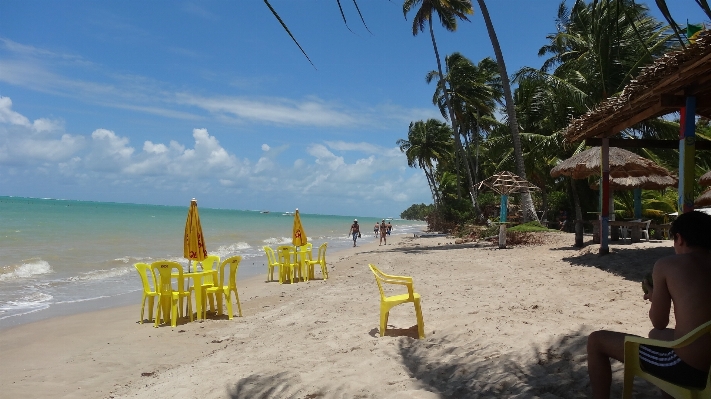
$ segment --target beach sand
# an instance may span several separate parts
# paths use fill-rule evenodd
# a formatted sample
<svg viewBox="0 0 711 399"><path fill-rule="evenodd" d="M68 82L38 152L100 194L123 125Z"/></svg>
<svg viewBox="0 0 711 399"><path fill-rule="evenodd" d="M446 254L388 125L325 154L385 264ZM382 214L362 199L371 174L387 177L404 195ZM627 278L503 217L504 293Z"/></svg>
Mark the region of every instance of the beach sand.
<svg viewBox="0 0 711 399"><path fill-rule="evenodd" d="M139 324L140 296L132 306L45 320L0 331L0 397L93 398L533 398L582 398L590 396L585 349L587 333L601 327L646 336L651 327L640 283L657 258L674 253L668 241L611 246L612 254L600 258L594 245L575 250L572 234L546 233L545 244L498 249L467 244L454 245L454 238L393 236L386 247L371 243L327 256L331 279L292 284L264 283L264 275L238 282L244 317L178 324L177 328ZM413 305L399 305L391 311L387 337L379 337L379 291L367 263L375 264L385 273L414 276L415 291L421 294L426 338L418 341ZM621 365L615 361L612 397L621 396ZM640 397L658 396L658 390L639 380L635 387Z"/></svg>

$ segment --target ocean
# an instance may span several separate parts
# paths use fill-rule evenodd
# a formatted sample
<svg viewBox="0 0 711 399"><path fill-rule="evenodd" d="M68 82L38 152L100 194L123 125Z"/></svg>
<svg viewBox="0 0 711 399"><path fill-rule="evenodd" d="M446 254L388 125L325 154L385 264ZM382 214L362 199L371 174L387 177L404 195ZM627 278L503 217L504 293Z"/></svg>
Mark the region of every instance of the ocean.
<svg viewBox="0 0 711 399"><path fill-rule="evenodd" d="M133 264L139 262L149 263L161 259L176 261L187 267L187 260L183 258L183 236L189 203L185 207L10 197L0 197L0 329L48 317L134 303L139 309L142 285ZM223 258L240 254L243 258L237 275L239 279L266 273L266 258L262 247L290 244L294 216L288 212L238 210L198 208L208 253ZM316 249L322 242L328 242L328 255L353 245L348 234L353 218L360 220L362 237L359 242L374 241L373 225L381 219L371 217L300 214L305 233ZM392 235L411 234L426 229L424 222L394 219Z"/></svg>

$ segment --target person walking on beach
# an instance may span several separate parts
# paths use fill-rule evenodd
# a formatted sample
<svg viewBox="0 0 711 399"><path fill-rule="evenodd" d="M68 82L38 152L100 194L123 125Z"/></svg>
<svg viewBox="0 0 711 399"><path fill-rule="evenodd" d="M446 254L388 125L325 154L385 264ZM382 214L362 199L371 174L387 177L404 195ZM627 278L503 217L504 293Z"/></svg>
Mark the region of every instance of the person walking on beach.
<svg viewBox="0 0 711 399"><path fill-rule="evenodd" d="M392 225L390 221L388 221L387 228L387 235L389 236L391 233L392 229Z"/></svg>
<svg viewBox="0 0 711 399"><path fill-rule="evenodd" d="M383 219L380 224L380 242L379 246L383 244L383 241L387 246L387 237L386 239L387 233L387 226L385 220Z"/></svg>
<svg viewBox="0 0 711 399"><path fill-rule="evenodd" d="M711 233L711 216L695 211L681 214L672 224L670 230L675 254L660 259L654 264L651 281L646 278L642 283L646 291L643 299L651 301L649 315L653 328L649 333L649 338L667 341L678 339L711 319ZM705 387L711 361L711 338L707 335L682 348L672 349L640 344L640 365L643 370L664 380L677 384L701 389ZM624 342L626 334L619 332L600 330L590 334L587 341L588 368L593 398L610 398L611 370L610 358L624 362ZM668 328L672 303L676 322L674 329Z"/></svg>
<svg viewBox="0 0 711 399"><path fill-rule="evenodd" d="M357 219L354 219L354 221L350 229L349 236L352 235L353 241L353 247L356 247L356 241L360 236L359 225Z"/></svg>
<svg viewBox="0 0 711 399"><path fill-rule="evenodd" d="M379 222L376 222L374 228L374 237L378 238L378 234L380 229Z"/></svg>

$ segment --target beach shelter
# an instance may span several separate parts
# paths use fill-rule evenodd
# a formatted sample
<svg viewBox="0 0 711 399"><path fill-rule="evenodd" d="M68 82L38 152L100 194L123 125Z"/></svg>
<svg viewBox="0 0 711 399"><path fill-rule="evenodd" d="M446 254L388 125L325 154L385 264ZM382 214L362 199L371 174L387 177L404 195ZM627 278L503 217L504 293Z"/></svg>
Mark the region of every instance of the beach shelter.
<svg viewBox="0 0 711 399"><path fill-rule="evenodd" d="M503 171L495 174L479 183L477 188L481 190L484 186L501 195L500 219L499 240L499 248L506 248L506 228L508 196L512 194L533 191L540 189L526 180L508 171Z"/></svg>
<svg viewBox="0 0 711 399"><path fill-rule="evenodd" d="M304 230L301 222L298 207L294 214L294 219L292 235L292 244L295 246L302 246L306 244L308 240L306 234Z"/></svg>
<svg viewBox="0 0 711 399"><path fill-rule="evenodd" d="M647 177L652 176L672 176L665 168L648 159L626 150L616 147L608 147L604 149L598 146L594 146L571 157L552 168L550 173L551 177L569 176L575 179L582 179L595 175L602 176L601 180L608 184L604 184L600 196L601 247L607 248L607 234L601 234L607 231L609 215L612 211L613 199L609 192L612 188L609 183L611 178ZM576 246L583 246L583 240L582 221L576 221ZM635 193L636 201L640 204L635 206L641 214L641 188ZM605 157L601 156L604 151Z"/></svg>
<svg viewBox="0 0 711 399"><path fill-rule="evenodd" d="M696 207L700 207L711 206L711 188L710 188L705 191L698 197L695 200L694 206Z"/></svg>
<svg viewBox="0 0 711 399"><path fill-rule="evenodd" d="M642 217L641 200L641 190L660 190L669 187L677 187L678 183L678 178L670 175L650 175L652 176L632 177L611 177L609 180L609 186L611 191L630 190L634 190L634 218L638 219ZM594 190L599 190L599 180L590 186Z"/></svg>
<svg viewBox="0 0 711 399"><path fill-rule="evenodd" d="M701 177L699 180L699 184L703 186L711 186L711 171L708 171L708 172L701 176Z"/></svg>
<svg viewBox="0 0 711 399"><path fill-rule="evenodd" d="M198 262L203 261L207 256L207 252L199 216L197 204L197 200L193 197L189 208L185 227L184 242L184 256L188 261L188 272L190 272L190 266L193 261Z"/></svg>

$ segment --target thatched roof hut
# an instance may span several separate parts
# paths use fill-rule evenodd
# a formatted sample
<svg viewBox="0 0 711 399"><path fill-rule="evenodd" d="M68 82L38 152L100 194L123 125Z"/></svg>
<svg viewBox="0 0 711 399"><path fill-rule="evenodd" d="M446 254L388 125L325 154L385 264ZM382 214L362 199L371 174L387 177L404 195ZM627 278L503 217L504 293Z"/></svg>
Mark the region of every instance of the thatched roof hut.
<svg viewBox="0 0 711 399"><path fill-rule="evenodd" d="M696 114L711 118L711 79L707 79L711 74L711 31L703 31L695 43L685 49L667 53L648 66L644 67L638 76L627 85L619 95L607 99L585 114L571 122L564 133L565 140L569 142L577 142L587 138L598 137L609 137L644 120L676 112L683 104L685 94L695 96L698 100L696 107Z"/></svg>
<svg viewBox="0 0 711 399"><path fill-rule="evenodd" d="M711 186L711 171L710 171L701 176L698 183L704 186Z"/></svg>
<svg viewBox="0 0 711 399"><path fill-rule="evenodd" d="M710 188L705 191L698 197L696 199L694 203L695 208L696 207L700 207L711 206L711 188Z"/></svg>
<svg viewBox="0 0 711 399"><path fill-rule="evenodd" d="M670 175L668 171L651 160L642 157L632 152L616 147L609 147L609 164L611 177L637 177L655 175L668 176ZM553 168L550 173L552 177L564 176L571 176L575 179L582 179L592 175L600 175L601 167L600 147L593 147L589 149L579 153L568 159L563 161Z"/></svg>
<svg viewBox="0 0 711 399"><path fill-rule="evenodd" d="M669 187L676 187L678 184L678 178L670 175L649 175L651 176L633 177L616 177L610 178L610 189L617 191L624 190L632 190L636 188L639 188L647 190L660 190ZM592 189L597 190L600 183L596 182L590 186Z"/></svg>

